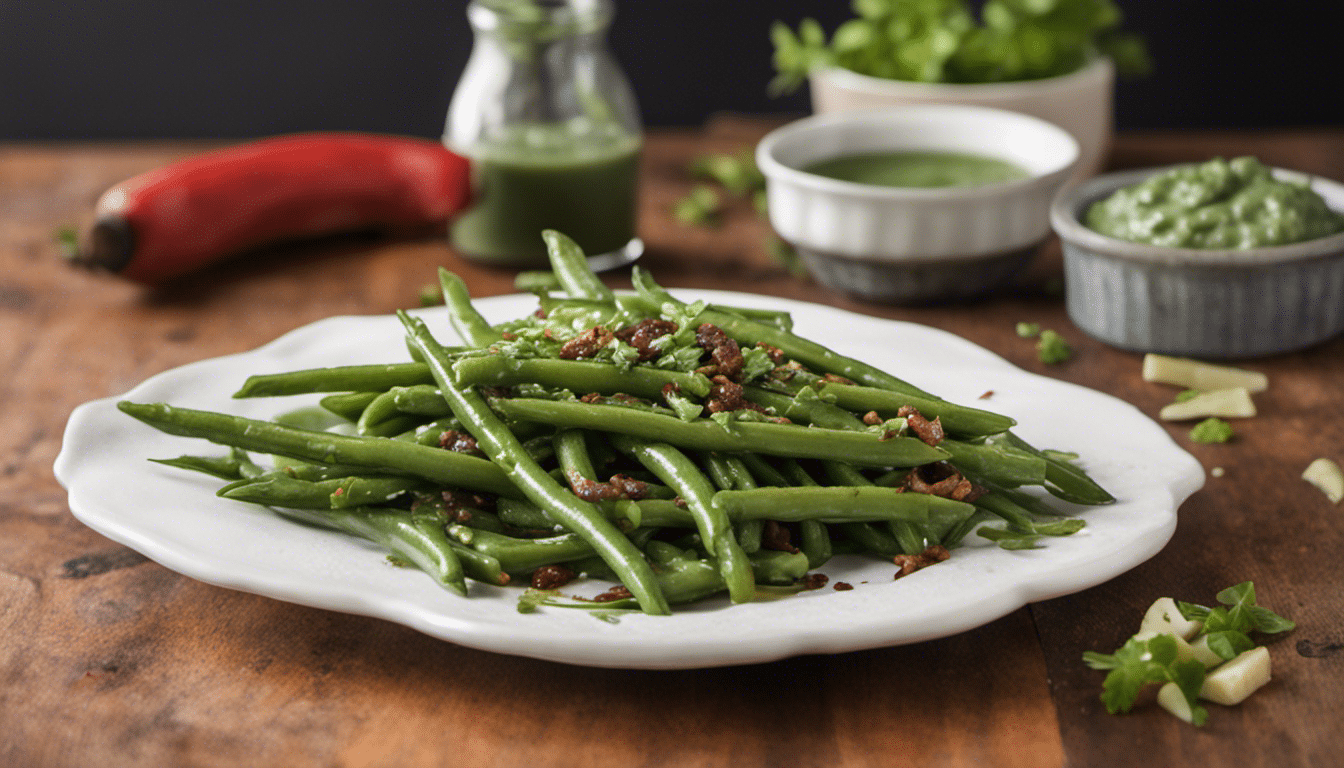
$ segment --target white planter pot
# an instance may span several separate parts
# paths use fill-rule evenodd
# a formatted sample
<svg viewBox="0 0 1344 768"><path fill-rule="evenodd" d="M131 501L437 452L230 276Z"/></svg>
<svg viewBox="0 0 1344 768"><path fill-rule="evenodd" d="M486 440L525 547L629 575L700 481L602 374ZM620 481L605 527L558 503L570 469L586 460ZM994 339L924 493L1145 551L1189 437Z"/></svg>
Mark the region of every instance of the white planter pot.
<svg viewBox="0 0 1344 768"><path fill-rule="evenodd" d="M838 68L816 71L809 78L813 108L817 114L920 104L955 104L991 107L1032 115L1060 126L1074 136L1080 147L1079 163L1072 178L1076 181L1096 174L1104 166L1113 134L1113 95L1115 71L1110 59L1100 58L1078 71L1067 75L1039 80L982 84L948 84L902 81L873 77Z"/></svg>

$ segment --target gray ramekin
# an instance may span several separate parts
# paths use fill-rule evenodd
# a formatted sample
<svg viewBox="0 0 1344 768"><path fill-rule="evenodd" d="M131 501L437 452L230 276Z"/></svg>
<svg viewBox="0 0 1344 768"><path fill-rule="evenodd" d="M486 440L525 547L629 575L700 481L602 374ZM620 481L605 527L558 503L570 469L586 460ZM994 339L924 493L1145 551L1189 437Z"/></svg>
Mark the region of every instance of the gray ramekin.
<svg viewBox="0 0 1344 768"><path fill-rule="evenodd" d="M1051 207L1051 224L1063 243L1068 315L1083 331L1106 343L1128 350L1200 357L1229 358L1269 355L1304 348L1344 331L1344 233L1296 244L1241 250L1174 248L1126 242L1100 234L1080 223L1088 206L1120 188L1132 185L1166 168L1152 168L1104 175L1062 192ZM1344 212L1344 184L1276 168L1278 178L1308 181L1333 210Z"/></svg>

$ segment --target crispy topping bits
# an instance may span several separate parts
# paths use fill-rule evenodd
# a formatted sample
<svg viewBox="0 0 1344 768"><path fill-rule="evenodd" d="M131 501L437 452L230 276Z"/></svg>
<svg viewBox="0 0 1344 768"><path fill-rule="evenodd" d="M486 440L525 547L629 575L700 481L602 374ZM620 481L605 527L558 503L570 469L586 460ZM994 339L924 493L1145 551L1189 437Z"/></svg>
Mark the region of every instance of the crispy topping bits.
<svg viewBox="0 0 1344 768"><path fill-rule="evenodd" d="M584 395L578 399L582 402L590 404L597 404L631 406L649 405L649 402L640 398L624 393L614 393L611 395L604 395L596 392Z"/></svg>
<svg viewBox="0 0 1344 768"><path fill-rule="evenodd" d="M932 421L928 421L914 406L904 405L898 411L898 418L905 418L910 430L922 441L928 445L936 447L944 438L944 431L938 416Z"/></svg>
<svg viewBox="0 0 1344 768"><path fill-rule="evenodd" d="M491 508L494 504L484 496L461 490L444 490L440 494L444 502L444 511L453 522L465 523L471 520L473 510Z"/></svg>
<svg viewBox="0 0 1344 768"><path fill-rule="evenodd" d="M831 373L827 373L822 377L824 381L834 383L845 385L853 385L856 383L847 378Z"/></svg>
<svg viewBox="0 0 1344 768"><path fill-rule="evenodd" d="M688 502L683 498L679 495L676 495L673 500L674 505L678 507L678 508L687 509L689 508Z"/></svg>
<svg viewBox="0 0 1344 768"><path fill-rule="evenodd" d="M808 573L799 580L804 589L811 590L819 589L825 586L829 580L825 574L819 573Z"/></svg>
<svg viewBox="0 0 1344 768"><path fill-rule="evenodd" d="M983 495L986 491L972 483L958 472L952 465L945 462L936 462L918 467L908 473L903 486L912 492L929 494L959 501L969 502Z"/></svg>
<svg viewBox="0 0 1344 768"><path fill-rule="evenodd" d="M868 411L862 418L863 423L868 426L877 426L882 424L884 420L881 417L876 411Z"/></svg>
<svg viewBox="0 0 1344 768"><path fill-rule="evenodd" d="M592 357L600 350L607 346L616 337L612 332L601 326L595 326L582 334L564 343L559 351L558 356L562 359L578 359Z"/></svg>
<svg viewBox="0 0 1344 768"><path fill-rule="evenodd" d="M833 585L833 589L837 591L848 591L854 589L853 585L842 581L838 581Z"/></svg>
<svg viewBox="0 0 1344 768"><path fill-rule="evenodd" d="M764 411L761 407L745 399L743 387L722 374L716 374L711 379L711 387L705 401L706 406L710 413L715 413L745 409Z"/></svg>
<svg viewBox="0 0 1344 768"><path fill-rule="evenodd" d="M632 594L624 585L617 585L604 592L593 597L591 601L602 603L631 598Z"/></svg>
<svg viewBox="0 0 1344 768"><path fill-rule="evenodd" d="M785 362L785 357L782 350L765 342L757 342L756 346L765 351L769 359L778 366Z"/></svg>
<svg viewBox="0 0 1344 768"><path fill-rule="evenodd" d="M795 553L799 552L799 549L791 544L789 529L775 520L766 520L762 531L761 546L766 549Z"/></svg>
<svg viewBox="0 0 1344 768"><path fill-rule="evenodd" d="M506 341L512 341L518 339L517 335L510 332L501 332L501 338Z"/></svg>
<svg viewBox="0 0 1344 768"><path fill-rule="evenodd" d="M572 472L565 475L575 495L586 501L593 502L622 499L638 500L647 496L648 488L646 483L621 474L612 475L606 483L585 478Z"/></svg>
<svg viewBox="0 0 1344 768"><path fill-rule="evenodd" d="M469 434L452 430L446 430L439 435L439 447L448 450L480 456L485 455L479 448L476 440Z"/></svg>
<svg viewBox="0 0 1344 768"><path fill-rule="evenodd" d="M712 363L699 370L707 375L721 374L735 381L740 380L743 369L744 361L738 344L719 328L706 322L698 327L696 337L696 345L709 351Z"/></svg>
<svg viewBox="0 0 1344 768"><path fill-rule="evenodd" d="M546 590L559 588L574 580L578 576L575 572L562 565L554 564L540 566L532 573L530 584L532 588Z"/></svg>
<svg viewBox="0 0 1344 768"><path fill-rule="evenodd" d="M980 398L978 399L985 400L989 399L995 394L993 390L988 390L978 397Z"/></svg>
<svg viewBox="0 0 1344 768"><path fill-rule="evenodd" d="M666 320L649 318L641 321L635 325L626 327L615 332L616 337L638 350L638 360L642 362L650 360L659 356L659 351L651 346L652 342L659 337L676 332L678 327L675 323Z"/></svg>
<svg viewBox="0 0 1344 768"><path fill-rule="evenodd" d="M917 555L897 555L892 559L899 568L894 577L898 579L920 569L949 559L950 554L947 548L941 545L932 545Z"/></svg>

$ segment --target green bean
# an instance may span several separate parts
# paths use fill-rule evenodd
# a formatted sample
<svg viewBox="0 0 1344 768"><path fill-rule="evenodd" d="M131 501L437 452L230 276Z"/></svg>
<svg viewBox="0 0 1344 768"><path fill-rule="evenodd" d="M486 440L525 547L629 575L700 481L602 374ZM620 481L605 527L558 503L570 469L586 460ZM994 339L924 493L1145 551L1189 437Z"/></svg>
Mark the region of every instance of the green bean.
<svg viewBox="0 0 1344 768"><path fill-rule="evenodd" d="M572 297L602 301L611 301L614 297L613 292L603 284L591 268L583 251L571 238L554 230L543 230L542 236L546 246L553 272L565 291Z"/></svg>
<svg viewBox="0 0 1344 768"><path fill-rule="evenodd" d="M788 479L772 464L756 453L745 453L737 456L759 484L780 487L785 487L791 484Z"/></svg>
<svg viewBox="0 0 1344 768"><path fill-rule="evenodd" d="M543 565L566 562L595 555L593 547L579 535L570 533L540 539L525 539L473 528L455 523L447 527L448 534L462 544L497 559L506 573L530 572Z"/></svg>
<svg viewBox="0 0 1344 768"><path fill-rule="evenodd" d="M754 599L754 578L746 554L733 537L731 524L723 509L714 503L714 489L709 481L686 455L672 445L642 440L625 435L612 435L612 443L617 449L631 455L677 492L686 503L696 521L698 532L709 550L718 561L733 602L745 602Z"/></svg>
<svg viewBox="0 0 1344 768"><path fill-rule="evenodd" d="M354 509L320 511L286 509L278 510L284 516L337 529L377 543L431 576L439 584L465 596L467 592L462 563L447 537L442 525L432 520L420 518L408 512L383 510L371 508L352 508Z"/></svg>
<svg viewBox="0 0 1344 768"><path fill-rule="evenodd" d="M859 418L849 411L815 397L797 396L792 397L753 386L743 387L745 397L752 402L772 410L776 415L786 417L795 422L803 422L824 428L858 431L864 430L865 426ZM805 389L799 392L813 392Z"/></svg>
<svg viewBox="0 0 1344 768"><path fill-rule="evenodd" d="M790 313L786 311L755 308L710 303L706 307L713 311L735 315L745 319L772 326L786 332L790 332L794 324Z"/></svg>
<svg viewBox="0 0 1344 768"><path fill-rule="evenodd" d="M140 404L123 401L117 407L125 413L169 434L207 439L214 442L321 464L342 464L394 474L416 476L447 485L513 497L520 494L503 469L487 460L461 453L423 446L413 443L382 438L355 437L290 428L237 416L175 407L164 404Z"/></svg>
<svg viewBox="0 0 1344 768"><path fill-rule="evenodd" d="M586 540L621 578L646 613L667 614L670 610L654 576L639 550L592 505L575 497L552 478L527 454L519 440L474 391L458 385L452 377L450 362L443 347L432 338L423 322L399 311L398 315L406 329L409 342L421 350L432 370L436 381L457 417L477 439L478 443L498 468L534 503L547 510L549 516Z"/></svg>
<svg viewBox="0 0 1344 768"><path fill-rule="evenodd" d="M383 392L353 392L349 393L341 393L325 396L319 402L321 407L353 422L358 420L367 407L381 396Z"/></svg>
<svg viewBox="0 0 1344 768"><path fill-rule="evenodd" d="M1087 505L1097 505L1113 503L1115 498L1091 478L1080 468L1065 460L1038 450L1013 433L1009 432L1003 435L1004 442L1011 447L1039 456L1046 462L1045 483L1046 490L1058 498L1075 503Z"/></svg>
<svg viewBox="0 0 1344 768"><path fill-rule="evenodd" d="M467 287L460 277L443 267L439 267L438 274L451 325L468 344L475 347L485 347L502 339L501 333L492 327L479 313L472 304Z"/></svg>
<svg viewBox="0 0 1344 768"><path fill-rule="evenodd" d="M973 443L954 440L943 440L938 446L950 454L953 465L972 480L991 482L1008 487L1016 487L1024 485L1041 485L1046 481L1047 463L1043 458L1002 445Z"/></svg>
<svg viewBox="0 0 1344 768"><path fill-rule="evenodd" d="M615 406L521 398L496 398L490 403L499 413L509 418L547 423L559 427L574 427L622 433L644 439L662 441L681 448L698 451L757 452L800 458L822 458L842 454L855 463L876 466L913 466L945 459L949 454L913 438L900 437L885 441L873 433L822 429L790 425L741 421L724 427L713 421L684 422L675 417Z"/></svg>
<svg viewBox="0 0 1344 768"><path fill-rule="evenodd" d="M719 491L714 494L715 502L730 514L746 519L756 518L777 520L783 522L816 519L826 522L840 522L886 520L909 520L923 524L933 515L961 518L973 512L973 507L965 503L927 494L905 493L898 490L878 487L813 486L786 488L762 488L746 491Z"/></svg>
<svg viewBox="0 0 1344 768"><path fill-rule="evenodd" d="M819 392L826 397L833 397L835 406L852 412L863 413L874 411L885 418L894 418L903 406L913 406L927 419L938 418L947 434L968 437L982 436L1004 432L1016 424L1015 420L992 412L955 404L945 400L908 393L900 393L887 389L822 381L818 383Z"/></svg>
<svg viewBox="0 0 1344 768"><path fill-rule="evenodd" d="M514 285L515 290L521 292L543 294L550 291L562 290L561 282L553 271L545 270L525 270L515 274Z"/></svg>
<svg viewBox="0 0 1344 768"><path fill-rule="evenodd" d="M199 472L213 476L220 479L232 481L243 478L238 460L234 456L220 457L209 457L184 455L176 458L168 459L150 459L152 462L176 468Z"/></svg>
<svg viewBox="0 0 1344 768"><path fill-rule="evenodd" d="M360 365L312 369L272 374L251 375L232 397L239 398L278 396L328 392L382 392L394 386L434 383L427 364L411 363Z"/></svg>
<svg viewBox="0 0 1344 768"><path fill-rule="evenodd" d="M577 394L596 392L608 395L622 393L655 400L660 400L665 386L674 385L686 393L699 397L708 395L711 384L705 375L652 368L645 366L623 370L611 363L540 358L511 358L500 354L462 358L453 365L453 372L463 385L488 386L513 386L524 383L536 383L549 388L567 389Z"/></svg>
<svg viewBox="0 0 1344 768"><path fill-rule="evenodd" d="M922 528L907 520L889 520L886 524L889 532L899 544L905 554L918 554L926 548L931 537L936 542L938 538L926 536ZM876 485L852 466L835 460L825 460L823 465L829 478L838 485L861 487Z"/></svg>
<svg viewBox="0 0 1344 768"><path fill-rule="evenodd" d="M740 458L734 456L730 458L711 453L703 456L702 461L707 473L719 490L747 490L757 487L755 480ZM764 522L759 519L733 522L734 538L748 555L760 550Z"/></svg>

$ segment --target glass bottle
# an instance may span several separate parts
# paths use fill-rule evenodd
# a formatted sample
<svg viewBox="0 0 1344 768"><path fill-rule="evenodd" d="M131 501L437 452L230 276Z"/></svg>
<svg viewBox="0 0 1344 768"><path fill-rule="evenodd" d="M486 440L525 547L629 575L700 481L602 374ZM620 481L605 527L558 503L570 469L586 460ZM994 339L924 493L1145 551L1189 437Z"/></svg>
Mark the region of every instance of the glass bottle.
<svg viewBox="0 0 1344 768"><path fill-rule="evenodd" d="M450 149L472 160L476 200L453 224L450 243L461 254L476 261L518 268L544 267L548 262L540 231L550 228L570 236L585 250L594 269L608 269L637 259L643 248L635 233L637 175L643 132L633 91L607 48L604 37L614 12L612 0L471 0L466 12L474 33L473 50L450 103L443 140Z"/></svg>

